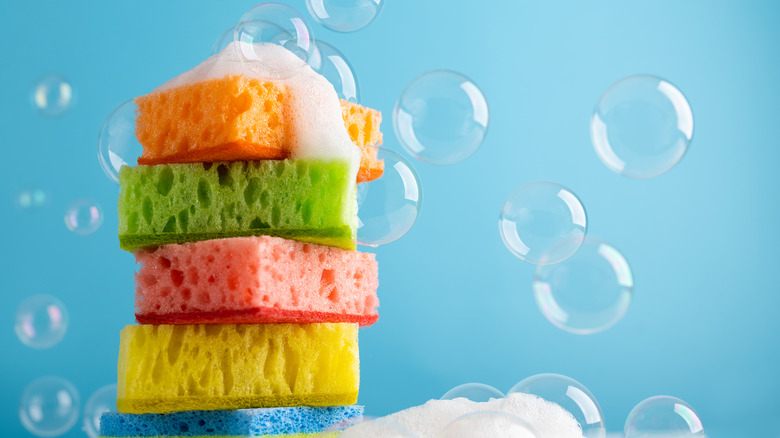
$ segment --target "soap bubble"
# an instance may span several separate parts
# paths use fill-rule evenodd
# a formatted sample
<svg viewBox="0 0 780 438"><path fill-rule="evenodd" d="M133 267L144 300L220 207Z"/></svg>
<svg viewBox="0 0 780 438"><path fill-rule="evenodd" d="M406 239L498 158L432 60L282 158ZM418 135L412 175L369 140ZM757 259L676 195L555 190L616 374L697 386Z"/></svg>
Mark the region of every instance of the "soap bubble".
<svg viewBox="0 0 780 438"><path fill-rule="evenodd" d="M512 193L505 203L499 218L499 231L505 246L516 256L522 260L534 264L548 264L557 263L569 257L576 252L585 237L587 229L587 215L579 198L567 188L552 182L535 182L520 187Z"/></svg>
<svg viewBox="0 0 780 438"><path fill-rule="evenodd" d="M576 334L590 334L602 331L617 323L625 314L631 301L633 289L633 278L629 264L620 252L612 246L602 241L587 237L576 253L564 261L553 265L544 265L544 258L536 270L533 285L534 294L539 307L547 319L560 328Z"/></svg>
<svg viewBox="0 0 780 438"><path fill-rule="evenodd" d="M441 397L441 400L451 400L457 398L465 398L475 402L486 402L492 399L499 399L504 398L504 394L497 389L489 385L480 383L466 383L455 387L450 390Z"/></svg>
<svg viewBox="0 0 780 438"><path fill-rule="evenodd" d="M443 438L481 438L485 437L496 438L537 438L537 434L533 427L518 417L504 412L494 411L480 411L463 415L455 420L446 427L441 436Z"/></svg>
<svg viewBox="0 0 780 438"><path fill-rule="evenodd" d="M384 4L384 0L306 0L306 5L313 18L319 23L332 30L340 32L351 32L359 30L370 24L380 12Z"/></svg>
<svg viewBox="0 0 780 438"><path fill-rule="evenodd" d="M83 422L83 429L90 438L98 438L100 427L100 419L103 413L116 411L117 389L117 384L111 384L98 389L87 401L84 409Z"/></svg>
<svg viewBox="0 0 780 438"><path fill-rule="evenodd" d="M406 151L421 161L437 165L449 165L459 162L472 155L482 144L488 124L488 105L481 91L470 79L456 72L439 70L428 72L416 78L408 85L395 105L393 116L393 123L396 135Z"/></svg>
<svg viewBox="0 0 780 438"><path fill-rule="evenodd" d="M313 70L327 79L334 87L340 99L356 103L360 102L359 88L357 78L351 65L344 55L336 48L320 40L317 40L312 51L309 64Z"/></svg>
<svg viewBox="0 0 780 438"><path fill-rule="evenodd" d="M66 225L69 230L77 234L82 235L90 234L94 232L99 228L103 221L102 211L99 205L94 201L85 199L81 199L70 204L66 211L64 219Z"/></svg>
<svg viewBox="0 0 780 438"><path fill-rule="evenodd" d="M141 155L143 150L135 135L135 124L137 113L136 103L131 99L118 106L105 120L101 128L98 141L98 157L101 167L109 178L118 184L118 172L123 165L132 166L137 165L137 160Z"/></svg>
<svg viewBox="0 0 780 438"><path fill-rule="evenodd" d="M38 187L29 187L18 192L14 199L15 206L20 209L30 209L44 207L49 201L49 196L46 191Z"/></svg>
<svg viewBox="0 0 780 438"><path fill-rule="evenodd" d="M233 25L225 30L215 42L210 53L211 56L216 55L224 49L231 43L233 42L236 34L236 30L237 26Z"/></svg>
<svg viewBox="0 0 780 438"><path fill-rule="evenodd" d="M61 435L70 430L77 421L79 409L79 396L75 387L68 381L60 377L48 376L37 379L30 383L23 392L19 410L19 418L24 427L32 434L42 437L51 437Z"/></svg>
<svg viewBox="0 0 780 438"><path fill-rule="evenodd" d="M593 395L585 386L573 379L559 374L538 374L522 380L509 390L509 394L517 392L536 395L550 402L557 404L570 413L579 423L582 428L582 432L585 438L603 438L607 435L604 423L604 415L598 403Z"/></svg>
<svg viewBox="0 0 780 438"><path fill-rule="evenodd" d="M370 182L364 182L357 185L358 220L357 243L361 245L375 247L394 241L406 234L415 223L422 205L422 187L415 169L406 159L392 150L381 147L366 147L364 154L374 155L378 161L383 162L384 170L382 176Z"/></svg>
<svg viewBox="0 0 780 438"><path fill-rule="evenodd" d="M633 408L629 414L624 429L625 438L689 438L706 436L702 423L693 408L687 403L677 398L669 396L655 396L642 401Z"/></svg>
<svg viewBox="0 0 780 438"><path fill-rule="evenodd" d="M32 348L41 349L49 348L59 343L66 333L69 321L69 315L63 303L55 297L48 295L36 295L23 301L17 310L15 322L15 329L17 336L22 343Z"/></svg>
<svg viewBox="0 0 780 438"><path fill-rule="evenodd" d="M603 163L612 171L631 178L651 178L664 173L670 169L683 157L689 146L693 133L693 115L689 104L684 95L672 84L658 77L646 75L638 75L625 78L612 85L601 97L595 109L591 122L591 139L597 154Z"/></svg>
<svg viewBox="0 0 780 438"><path fill-rule="evenodd" d="M247 11L241 18L235 29L234 40L242 43L239 47L242 58L249 62L263 62L262 53L256 50L258 43L267 43L279 45L289 50L304 61L308 61L314 44L313 35L305 19L292 7L279 3L263 3ZM280 78L294 74L291 70L286 72L278 72Z"/></svg>
<svg viewBox="0 0 780 438"><path fill-rule="evenodd" d="M39 80L34 87L31 93L31 100L34 107L40 114L50 117L56 117L65 114L71 107L74 101L74 93L71 84L67 79L60 75L52 74L44 77Z"/></svg>
<svg viewBox="0 0 780 438"><path fill-rule="evenodd" d="M353 426L345 430L338 435L339 438L364 438L370 436L386 438L414 438L417 436L403 426L392 420L385 418L380 418L363 422Z"/></svg>

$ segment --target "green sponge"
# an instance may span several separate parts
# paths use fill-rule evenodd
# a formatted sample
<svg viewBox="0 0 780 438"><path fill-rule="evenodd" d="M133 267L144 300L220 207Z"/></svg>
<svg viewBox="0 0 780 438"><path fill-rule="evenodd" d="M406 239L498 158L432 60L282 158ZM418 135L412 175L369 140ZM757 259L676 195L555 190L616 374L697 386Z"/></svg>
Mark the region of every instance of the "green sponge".
<svg viewBox="0 0 780 438"><path fill-rule="evenodd" d="M346 161L301 160L199 163L125 167L119 171L120 191L118 204L120 248L130 251L166 244L255 235L268 235L355 250L356 217L355 186L354 177L350 178L349 165Z"/></svg>

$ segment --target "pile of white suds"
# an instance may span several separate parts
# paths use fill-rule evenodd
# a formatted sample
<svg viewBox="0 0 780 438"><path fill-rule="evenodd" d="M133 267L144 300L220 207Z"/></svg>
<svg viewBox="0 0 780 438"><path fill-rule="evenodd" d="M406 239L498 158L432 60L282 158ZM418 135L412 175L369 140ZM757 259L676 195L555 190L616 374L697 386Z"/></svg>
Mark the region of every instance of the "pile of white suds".
<svg viewBox="0 0 780 438"><path fill-rule="evenodd" d="M523 420L535 429L538 438L583 438L581 427L571 414L558 405L534 395L513 393L502 399L493 399L487 402L476 402L463 398L458 398L451 400L431 400L420 406L410 408L373 421L365 422L351 427L341 434L340 438L370 437L383 438L398 438L407 436L398 432L403 430L418 438L440 438L447 427L458 418L471 413L486 411L498 411L513 415ZM490 425L486 425L485 430L491 430ZM400 426L397 430L392 424Z"/></svg>

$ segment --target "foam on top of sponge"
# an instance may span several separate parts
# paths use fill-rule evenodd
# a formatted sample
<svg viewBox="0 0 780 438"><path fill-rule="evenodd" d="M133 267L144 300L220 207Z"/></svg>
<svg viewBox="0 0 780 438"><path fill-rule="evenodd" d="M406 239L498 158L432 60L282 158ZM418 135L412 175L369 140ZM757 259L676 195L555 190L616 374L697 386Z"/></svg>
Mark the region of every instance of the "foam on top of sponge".
<svg viewBox="0 0 780 438"><path fill-rule="evenodd" d="M420 406L410 408L382 418L381 420L395 423L405 428L420 438L438 438L449 424L463 415L483 411L501 411L516 416L530 424L535 430L539 438L583 438L581 427L571 414L558 405L534 395L519 393L513 393L504 398L491 400L487 402L476 402L463 398L458 398L451 400L431 400ZM381 432L388 430L381 421L361 423L348 429L341 436L348 438L368 436L379 438L391 438L391 435Z"/></svg>
<svg viewBox="0 0 780 438"><path fill-rule="evenodd" d="M352 181L356 179L362 151L352 141L344 124L341 105L334 87L323 77L290 51L276 44L262 43L252 44L234 41L217 54L212 56L191 70L180 75L154 90L158 92L181 86L212 79L218 79L231 75L242 75L248 78L273 81L282 85L287 89L290 113L288 117L291 122L291 158L347 159L352 165ZM251 52L259 61L248 62L241 54Z"/></svg>

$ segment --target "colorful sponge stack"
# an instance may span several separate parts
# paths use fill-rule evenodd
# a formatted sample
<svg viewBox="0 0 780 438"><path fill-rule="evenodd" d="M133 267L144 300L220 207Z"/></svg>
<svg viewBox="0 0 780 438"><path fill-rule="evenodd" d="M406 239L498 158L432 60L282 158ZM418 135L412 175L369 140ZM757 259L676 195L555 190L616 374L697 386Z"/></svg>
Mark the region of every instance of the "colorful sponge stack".
<svg viewBox="0 0 780 438"><path fill-rule="evenodd" d="M295 80L263 80L236 60L234 43L199 66L136 101L139 109L135 133L144 149L138 165L120 170L119 221L120 247L133 252L140 267L136 277L136 325L127 326L121 333L118 372L118 411L101 417L101 437L242 436L332 436L362 418L362 407L356 405L359 384L358 327L376 323L378 274L374 255L355 251L356 213L355 183L380 178L384 166L370 146L381 141L379 112L350 103L339 102L331 85L307 66L301 66ZM301 61L277 46L259 46L265 63L277 63L287 68ZM313 117L317 125L301 123L300 118ZM320 132L313 135L301 127ZM334 129L334 111L339 125Z"/></svg>

